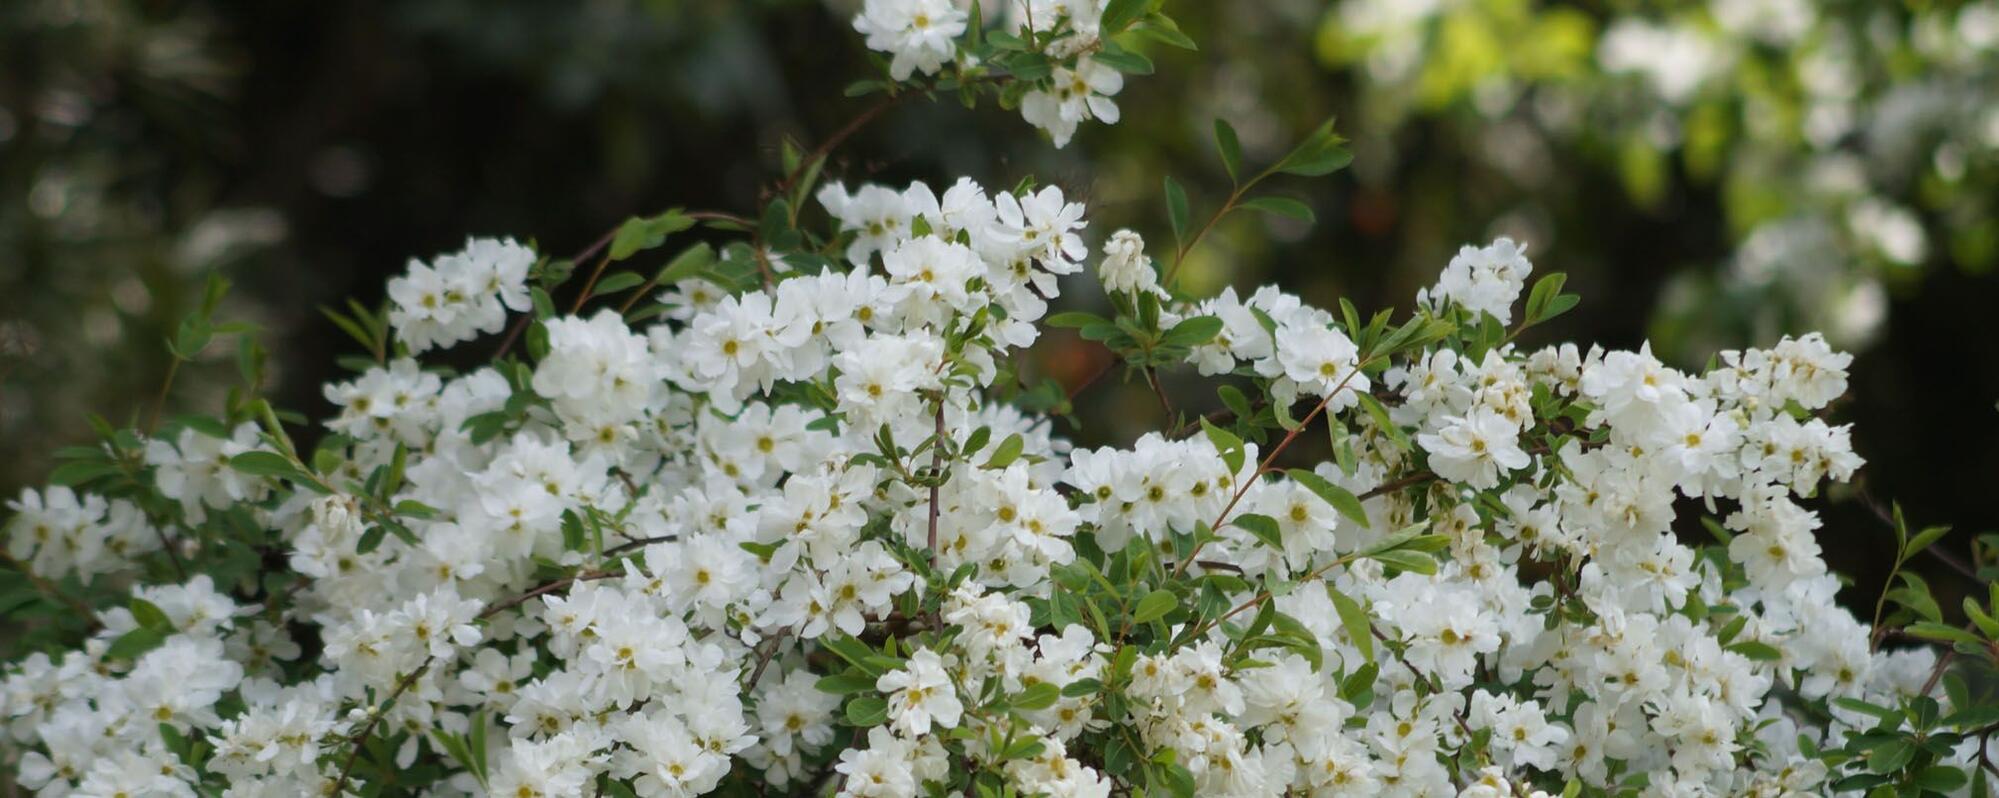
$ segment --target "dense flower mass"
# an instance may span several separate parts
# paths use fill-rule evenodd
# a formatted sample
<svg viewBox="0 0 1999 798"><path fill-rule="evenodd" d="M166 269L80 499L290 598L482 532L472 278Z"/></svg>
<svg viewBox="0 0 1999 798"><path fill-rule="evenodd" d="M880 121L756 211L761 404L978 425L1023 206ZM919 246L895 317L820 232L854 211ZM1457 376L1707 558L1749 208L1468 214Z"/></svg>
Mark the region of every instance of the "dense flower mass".
<svg viewBox="0 0 1999 798"><path fill-rule="evenodd" d="M694 221L676 212L621 227L566 314L550 300L577 268L508 241L481 240L393 281L383 325L349 319L379 356L324 392L335 409L309 452L262 399L146 432L110 431L53 485L12 502L6 553L54 597L71 587L122 593L115 604L74 599L73 640L6 666L0 708L20 784L42 796L573 795L828 794L906 798L921 795L1677 796L1858 794L1890 782L1943 793L1964 787L1983 738L1946 731L1986 719L1929 648L1883 648L1879 629L1832 602L1841 580L1820 560L1814 497L1861 467L1846 427L1827 421L1851 362L1814 334L1720 355L1706 372L1684 372L1638 351L1519 343L1519 334L1575 304L1556 275L1534 283L1524 246L1503 239L1459 252L1405 320L1316 307L1273 287L1201 298L1178 294L1132 231L1104 235L1094 264L1085 207L1056 185L990 189L964 178L947 187L825 184L810 208L776 205L749 242L690 245L650 280L604 268L649 251ZM1222 381L1223 410L1111 446L1074 448L1015 357L1050 327L1074 327L1142 373L1181 367ZM953 3L872 0L857 24L899 73L936 71L965 15ZM505 329L509 309L520 325L486 366L454 371L415 356ZM1072 274L1097 274L1117 318L1048 313ZM1070 24L1049 46L1085 52L1094 28L1050 2ZM1293 444L1318 425L1330 450L1315 460ZM1322 156L1292 157L1296 174L1324 173ZM1883 763L1847 751L1902 744ZM710 233L751 226L724 216Z"/></svg>

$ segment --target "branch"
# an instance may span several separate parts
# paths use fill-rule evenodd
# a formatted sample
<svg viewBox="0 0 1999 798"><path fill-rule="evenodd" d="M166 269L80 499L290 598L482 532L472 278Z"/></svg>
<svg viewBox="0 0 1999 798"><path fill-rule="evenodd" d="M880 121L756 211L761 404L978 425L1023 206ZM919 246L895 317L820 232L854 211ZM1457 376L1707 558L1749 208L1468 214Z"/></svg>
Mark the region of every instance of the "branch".
<svg viewBox="0 0 1999 798"><path fill-rule="evenodd" d="M405 692L428 670L433 660L428 658L399 681L393 690L371 713L366 723L359 732L349 738L352 746L330 794L338 796L345 795L344 785L348 782L366 740L400 696Z"/></svg>
<svg viewBox="0 0 1999 798"><path fill-rule="evenodd" d="M1255 472L1239 486L1227 504L1209 527L1211 531L1220 529L1232 511L1260 477L1270 469L1273 462L1327 407L1334 397L1347 388L1354 376L1358 375L1373 358L1371 357L1354 365L1343 379L1316 404L1307 416L1278 443L1258 466ZM1182 559L1173 574L1175 578L1183 576L1188 566L1192 563L1207 541L1199 541L1186 558Z"/></svg>
<svg viewBox="0 0 1999 798"><path fill-rule="evenodd" d="M619 576L618 572L606 570L598 570L581 573L575 576L561 578L536 587L524 593L492 605L481 612L478 618L484 620L505 610L513 608L542 595L566 589L577 582L593 581Z"/></svg>
<svg viewBox="0 0 1999 798"><path fill-rule="evenodd" d="M507 354L517 339L534 317L533 313L522 313L509 330L492 357L496 361ZM572 263L586 260L607 247L615 237L619 228L613 227L585 249L570 259Z"/></svg>

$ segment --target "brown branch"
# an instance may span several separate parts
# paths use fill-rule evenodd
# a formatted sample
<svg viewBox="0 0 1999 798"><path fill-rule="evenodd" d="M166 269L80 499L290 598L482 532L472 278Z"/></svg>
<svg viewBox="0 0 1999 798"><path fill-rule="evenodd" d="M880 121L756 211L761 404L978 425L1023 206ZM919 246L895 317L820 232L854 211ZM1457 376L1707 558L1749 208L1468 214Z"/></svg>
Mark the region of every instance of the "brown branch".
<svg viewBox="0 0 1999 798"><path fill-rule="evenodd" d="M724 222L752 229L756 228L756 223L748 218L724 212L712 211L693 211L683 214L692 219L714 222ZM629 294L627 298L617 309L621 316L629 313L633 306L658 286L660 277L664 274L664 269L657 271L635 290Z"/></svg>
<svg viewBox="0 0 1999 798"><path fill-rule="evenodd" d="M492 605L481 612L478 618L484 620L505 610L513 608L542 595L566 589L577 582L594 581L618 576L620 572L605 570L595 570L582 573L575 576L560 578L536 587L524 593Z"/></svg>
<svg viewBox="0 0 1999 798"><path fill-rule="evenodd" d="M857 133L876 118L908 97L920 93L915 88L901 92L887 95L856 116L799 161L796 167L771 189L769 195L786 195L802 176L816 164L827 158L834 149Z"/></svg>
<svg viewBox="0 0 1999 798"><path fill-rule="evenodd" d="M1435 480L1438 476L1427 470L1413 473L1383 484L1356 497L1363 501L1398 491L1405 488Z"/></svg>
<svg viewBox="0 0 1999 798"><path fill-rule="evenodd" d="M1390 640L1369 621L1368 627L1371 634L1387 649L1394 655L1397 660L1409 670L1414 677L1420 680L1426 679L1423 673L1408 660L1403 652L1393 647ZM1453 717L1457 725L1469 741L1473 733L1459 710L1453 710Z"/></svg>
<svg viewBox="0 0 1999 798"><path fill-rule="evenodd" d="M348 738L352 746L330 795L345 795L344 786L349 780L367 738L384 717L395 701L414 684L431 665L433 659L427 658L425 662L400 680L388 697L384 699L370 715L367 722L360 731Z"/></svg>
<svg viewBox="0 0 1999 798"><path fill-rule="evenodd" d="M788 628L779 631L769 639L769 646L760 653L758 661L743 688L744 693L754 689L769 664L773 660L781 646L782 641L790 633Z"/></svg>
<svg viewBox="0 0 1999 798"><path fill-rule="evenodd" d="M1153 369L1147 367L1144 371L1147 381L1153 392L1158 399L1167 418L1168 423L1177 424L1178 420L1170 401L1162 387L1157 374Z"/></svg>
<svg viewBox="0 0 1999 798"><path fill-rule="evenodd" d="M1353 365L1344 378L1315 405L1307 416L1278 443L1257 467L1256 471L1239 486L1221 512L1209 526L1210 530L1219 530L1235 507L1260 478L1268 471L1275 460L1326 409L1329 404L1373 358ZM1186 558L1177 566L1173 575L1177 578L1183 575L1205 544L1204 540L1198 542Z"/></svg>
<svg viewBox="0 0 1999 798"><path fill-rule="evenodd" d="M509 329L492 358L496 360L506 355L523 331L534 319L534 313L522 313ZM607 247L614 239L619 228L614 227L569 260L573 263L586 260Z"/></svg>
<svg viewBox="0 0 1999 798"><path fill-rule="evenodd" d="M576 315L593 295L594 288L611 260L611 253L607 251L598 258L595 266L589 275L583 287L570 308L570 315Z"/></svg>

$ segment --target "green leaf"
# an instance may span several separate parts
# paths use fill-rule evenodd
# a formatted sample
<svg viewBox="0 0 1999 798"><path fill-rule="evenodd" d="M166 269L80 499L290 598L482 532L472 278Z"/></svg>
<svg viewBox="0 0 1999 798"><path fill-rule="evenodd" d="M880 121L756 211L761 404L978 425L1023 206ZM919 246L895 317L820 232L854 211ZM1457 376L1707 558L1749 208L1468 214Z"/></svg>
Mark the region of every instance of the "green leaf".
<svg viewBox="0 0 1999 798"><path fill-rule="evenodd" d="M104 657L110 659L135 660L163 643L170 633L159 629L142 626L125 633L112 642L105 652Z"/></svg>
<svg viewBox="0 0 1999 798"><path fill-rule="evenodd" d="M1276 520L1266 515L1251 513L1243 513L1232 519L1231 524L1246 531L1273 550L1283 552L1281 528Z"/></svg>
<svg viewBox="0 0 1999 798"><path fill-rule="evenodd" d="M1061 689L1061 696L1066 697L1082 697L1095 695L1103 691L1103 685L1100 680L1092 678L1083 678L1070 683Z"/></svg>
<svg viewBox="0 0 1999 798"><path fill-rule="evenodd" d="M1939 722L1946 727L1965 729L1977 728L1999 723L1999 704L1975 704L1953 712Z"/></svg>
<svg viewBox="0 0 1999 798"><path fill-rule="evenodd" d="M380 525L374 525L366 529L358 540L356 546L356 552L360 554L369 554L378 548L380 544L386 537L388 530Z"/></svg>
<svg viewBox="0 0 1999 798"><path fill-rule="evenodd" d="M611 261L622 261L642 251L658 247L671 234L685 230L693 226L696 220L675 209L654 217L635 217L622 224L614 235L608 254Z"/></svg>
<svg viewBox="0 0 1999 798"><path fill-rule="evenodd" d="M74 487L98 479L123 473L119 467L108 462L74 461L60 465L50 473L48 480L51 484Z"/></svg>
<svg viewBox="0 0 1999 798"><path fill-rule="evenodd" d="M1860 713L1870 715L1883 720L1899 717L1900 713L1892 709L1868 702L1849 698L1834 698L1830 703L1841 708Z"/></svg>
<svg viewBox="0 0 1999 798"><path fill-rule="evenodd" d="M1756 661L1774 661L1781 660L1783 656L1780 650L1769 644L1753 640L1744 640L1727 646L1726 650L1740 654L1749 659Z"/></svg>
<svg viewBox="0 0 1999 798"><path fill-rule="evenodd" d="M1354 392L1360 404L1381 430L1399 447L1405 450L1410 449L1410 442L1403 429L1392 420L1384 406L1367 392Z"/></svg>
<svg viewBox="0 0 1999 798"><path fill-rule="evenodd" d="M1149 4L1149 0L1112 0L1106 6L1100 22L1100 29L1105 36L1121 32L1143 17Z"/></svg>
<svg viewBox="0 0 1999 798"><path fill-rule="evenodd" d="M821 692L843 695L860 693L873 690L876 680L854 670L819 678L814 687Z"/></svg>
<svg viewBox="0 0 1999 798"><path fill-rule="evenodd" d="M1229 469L1229 474L1236 474L1240 472L1246 457L1243 441L1233 433L1215 426L1202 417L1200 423L1208 439L1220 453Z"/></svg>
<svg viewBox="0 0 1999 798"><path fill-rule="evenodd" d="M1171 228L1177 243L1184 246L1189 214L1188 201L1185 191L1175 179L1169 175L1164 178L1163 183Z"/></svg>
<svg viewBox="0 0 1999 798"><path fill-rule="evenodd" d="M1975 645L1981 645L1983 641L1978 637L1965 629L1938 623L1924 621L1911 624L1903 630L1910 635L1925 639L1955 643L1959 642Z"/></svg>
<svg viewBox="0 0 1999 798"><path fill-rule="evenodd" d="M1155 12L1148 15L1142 23L1133 29L1135 33L1143 37L1174 47L1191 51L1199 50L1194 41L1183 33L1172 19L1160 13Z"/></svg>
<svg viewBox="0 0 1999 798"><path fill-rule="evenodd" d="M1535 321L1539 322L1550 320L1563 314L1577 306L1581 300L1580 296L1573 294L1562 294L1551 299L1543 314Z"/></svg>
<svg viewBox="0 0 1999 798"><path fill-rule="evenodd" d="M1922 530L1913 537L1902 549L1901 558L1907 560L1912 558L1951 531L1951 526L1932 526Z"/></svg>
<svg viewBox="0 0 1999 798"><path fill-rule="evenodd" d="M1362 504L1354 494L1311 471L1303 469L1292 469L1286 472L1291 479L1307 488L1336 509L1340 513L1363 528L1369 527L1369 520Z"/></svg>
<svg viewBox="0 0 1999 798"><path fill-rule="evenodd" d="M1329 119L1318 127L1274 167L1274 171L1301 176L1314 177L1326 175L1345 167L1352 161L1352 154L1343 147L1345 140L1334 132L1334 121Z"/></svg>
<svg viewBox="0 0 1999 798"><path fill-rule="evenodd" d="M1897 740L1875 749L1868 757L1866 761L1868 769L1876 773L1886 774L1898 771L1912 760L1917 749L1907 741Z"/></svg>
<svg viewBox="0 0 1999 798"><path fill-rule="evenodd" d="M146 600L136 597L131 599L128 606L135 620L140 627L152 629L166 633L171 633L174 629L172 622L164 612L154 604Z"/></svg>
<svg viewBox="0 0 1999 798"><path fill-rule="evenodd" d="M1238 179L1241 162L1241 148L1236 131L1226 119L1216 118L1214 124L1216 147L1228 175L1233 182Z"/></svg>
<svg viewBox="0 0 1999 798"><path fill-rule="evenodd" d="M1347 634L1353 644L1359 650L1364 661L1372 662L1374 658L1374 643L1370 621L1364 609L1359 603L1336 588L1332 582L1328 581L1323 584L1329 596L1335 605L1336 611Z"/></svg>
<svg viewBox="0 0 1999 798"><path fill-rule="evenodd" d="M697 275L714 265L716 258L713 248L707 242L702 242L686 249L666 264L656 275L654 281L656 285L672 285Z"/></svg>
<svg viewBox="0 0 1999 798"><path fill-rule="evenodd" d="M1134 51L1106 47L1090 57L1095 62L1112 68L1121 73L1139 75L1151 75L1156 69L1150 59L1142 54Z"/></svg>
<svg viewBox="0 0 1999 798"><path fill-rule="evenodd" d="M1282 196L1262 196L1249 199L1240 204L1243 208L1286 217L1310 223L1315 221L1315 216L1311 208L1302 201Z"/></svg>
<svg viewBox="0 0 1999 798"><path fill-rule="evenodd" d="M887 718L887 705L885 699L877 696L863 696L852 700L846 705L845 716L850 725L858 727L870 727L882 724Z"/></svg>
<svg viewBox="0 0 1999 798"><path fill-rule="evenodd" d="M600 280L593 290L594 294L600 296L618 293L636 287L644 282L644 278L636 273L625 271L608 274Z"/></svg>
<svg viewBox="0 0 1999 798"><path fill-rule="evenodd" d="M1148 593L1137 602L1132 612L1132 621L1139 624L1148 623L1163 617L1178 605L1178 600L1172 592L1158 588Z"/></svg>
<svg viewBox="0 0 1999 798"><path fill-rule="evenodd" d="M821 647L831 652L871 676L878 676L890 669L884 668L872 661L876 654L868 645L852 638L826 636L818 641Z"/></svg>
<svg viewBox="0 0 1999 798"><path fill-rule="evenodd" d="M1222 331L1224 324L1218 316L1195 316L1183 319L1161 335L1159 343L1164 346L1179 346L1190 347L1203 345L1213 340Z"/></svg>
<svg viewBox="0 0 1999 798"><path fill-rule="evenodd" d="M1967 596L1962 600L1962 607L1967 615L1987 639L1999 639L1999 621L1985 611L1975 597Z"/></svg>
<svg viewBox="0 0 1999 798"><path fill-rule="evenodd" d="M1074 311L1051 314L1044 319L1044 323L1051 327L1066 328L1081 328L1101 324L1110 324L1109 320L1095 314Z"/></svg>
<svg viewBox="0 0 1999 798"><path fill-rule="evenodd" d="M1964 786L1969 782L1969 778L1960 768L1939 764L1924 769L1916 775L1913 784L1925 790L1941 793L1950 793Z"/></svg>
<svg viewBox="0 0 1999 798"><path fill-rule="evenodd" d="M1023 437L1018 432L1010 435L998 445L983 467L989 469L1004 469L1018 458L1022 452L1024 445Z"/></svg>
<svg viewBox="0 0 1999 798"><path fill-rule="evenodd" d="M1029 711L1043 709L1053 705L1060 696L1060 689L1055 684L1047 682L1038 682L1012 697L1009 703L1013 709Z"/></svg>
<svg viewBox="0 0 1999 798"><path fill-rule="evenodd" d="M1428 554L1420 551L1399 549L1374 553L1369 557L1402 571L1431 575L1437 572L1437 561Z"/></svg>
<svg viewBox="0 0 1999 798"><path fill-rule="evenodd" d="M248 475L288 478L301 482L302 472L287 458L274 452L255 450L236 455L230 459L229 463L232 469Z"/></svg>
<svg viewBox="0 0 1999 798"><path fill-rule="evenodd" d="M1561 290L1567 280L1564 273L1557 272L1548 274L1537 280L1530 292L1525 307L1524 317L1528 323L1537 323L1546 317L1547 310L1553 299L1560 295Z"/></svg>

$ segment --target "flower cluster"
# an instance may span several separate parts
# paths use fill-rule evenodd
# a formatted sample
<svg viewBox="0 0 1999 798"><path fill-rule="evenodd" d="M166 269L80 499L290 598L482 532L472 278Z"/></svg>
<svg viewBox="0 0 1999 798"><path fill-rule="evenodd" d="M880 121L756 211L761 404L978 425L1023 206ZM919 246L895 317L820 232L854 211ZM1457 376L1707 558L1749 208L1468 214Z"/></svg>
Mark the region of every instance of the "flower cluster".
<svg viewBox="0 0 1999 798"><path fill-rule="evenodd" d="M1144 11L1142 3L1095 0L1011 0L985 8L998 23L985 31L988 20L970 16L971 3L960 0L866 0L852 22L870 49L889 55L888 74L898 84L919 74L927 77L955 73L952 83L962 86L996 86L1004 103L1017 107L1024 120L1047 133L1057 148L1066 146L1084 121L1115 124L1121 116L1114 98L1123 88L1125 73L1150 73L1150 61L1128 47L1137 39L1149 39L1175 46L1192 46L1165 15Z"/></svg>
<svg viewBox="0 0 1999 798"><path fill-rule="evenodd" d="M471 239L463 251L440 256L429 265L412 259L407 275L390 280L387 291L393 304L388 315L398 334L398 340L416 353L469 340L481 334L493 334L504 324L507 311L524 311L530 309L526 278L536 259L532 250L509 239Z"/></svg>
<svg viewBox="0 0 1999 798"><path fill-rule="evenodd" d="M56 486L23 494L7 527L9 560L34 578L38 650L3 670L0 712L21 784L41 796L572 795L828 794L889 798L941 795L1683 796L1856 794L1888 785L1948 794L1980 765L1991 712L1931 649L1881 647L1888 630L1990 650L1989 610L1973 599L1970 628L1947 627L1920 580L1905 575L1895 615L1863 621L1833 601L1841 581L1818 556L1816 497L1860 467L1847 427L1827 420L1852 362L1814 334L1720 355L1705 372L1681 371L1639 350L1520 345L1520 335L1575 304L1508 239L1460 251L1406 319L1321 308L1273 287L1196 299L1176 293L1130 230L1110 234L1092 271L1084 207L1055 185L989 191L968 178L946 188L824 185L813 209L774 204L748 242L692 244L649 280L607 267L661 247L685 215L633 220L616 233L566 315L547 300L569 276L518 245L482 241L392 283L386 327L358 330L377 357L323 392L335 409L310 449L263 399L80 448ZM1173 367L1215 378L1224 408L1116 445L1073 447L1017 357L1049 327L1074 327L1147 378ZM897 49L897 69L935 70L960 18L952 4L870 2L864 31ZM486 366L453 371L415 356L503 328L507 308L530 313ZM1098 274L1117 318L1047 313L1071 274ZM1330 171L1329 133L1281 164L1297 175ZM1313 459L1293 444L1322 425L1328 453ZM718 213L705 233L743 232L746 220ZM1904 560L1942 534L1905 531ZM1086 51L1084 27L1051 40Z"/></svg>

